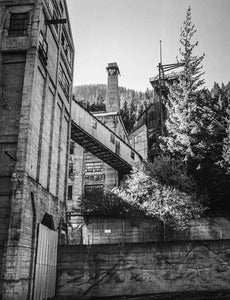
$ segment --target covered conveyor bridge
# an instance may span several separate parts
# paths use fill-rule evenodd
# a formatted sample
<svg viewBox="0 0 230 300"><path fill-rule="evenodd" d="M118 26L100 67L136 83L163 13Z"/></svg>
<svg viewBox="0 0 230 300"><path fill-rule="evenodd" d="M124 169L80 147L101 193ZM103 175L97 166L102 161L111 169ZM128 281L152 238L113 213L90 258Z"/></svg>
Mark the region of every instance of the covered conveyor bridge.
<svg viewBox="0 0 230 300"><path fill-rule="evenodd" d="M92 114L90 113L77 102L74 99L72 102L72 107L71 116L72 120L71 125L71 139L99 158L112 167L118 171L123 174L129 173L132 169L132 167L140 168L142 164L142 157L128 144L105 125Z"/></svg>

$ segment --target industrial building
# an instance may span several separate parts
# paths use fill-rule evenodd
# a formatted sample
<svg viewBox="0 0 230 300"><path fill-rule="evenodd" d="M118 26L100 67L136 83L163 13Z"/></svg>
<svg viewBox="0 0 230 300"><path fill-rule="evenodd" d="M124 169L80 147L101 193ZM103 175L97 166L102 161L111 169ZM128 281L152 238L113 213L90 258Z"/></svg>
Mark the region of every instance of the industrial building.
<svg viewBox="0 0 230 300"><path fill-rule="evenodd" d="M82 199L85 195L95 193L97 194L106 190L110 190L114 187L117 187L124 178L122 172L119 172L109 164L105 162L106 158L102 159L98 158L98 153L92 154L92 148L87 149L72 140L70 145L69 170L67 205L67 213L69 217L70 226L69 229L69 242L74 243L82 243L81 231L82 221L80 205ZM106 97L106 111L100 112L93 112L94 119L91 125L95 130L97 126L97 122L104 124L109 129L104 134L108 136L115 149L115 153L120 156L121 152L121 140L130 148L129 138L120 115L120 101L118 91L118 76L120 75L120 71L116 63L109 63L107 67L108 79ZM131 150L130 155L135 163L135 151ZM121 139L117 139L116 136L117 136Z"/></svg>
<svg viewBox="0 0 230 300"><path fill-rule="evenodd" d="M70 131L70 111L71 107L74 49L66 1L38 0L0 0L0 138L0 267L0 299L41 299L55 296L57 242L66 239L65 205L67 174L67 161Z"/></svg>

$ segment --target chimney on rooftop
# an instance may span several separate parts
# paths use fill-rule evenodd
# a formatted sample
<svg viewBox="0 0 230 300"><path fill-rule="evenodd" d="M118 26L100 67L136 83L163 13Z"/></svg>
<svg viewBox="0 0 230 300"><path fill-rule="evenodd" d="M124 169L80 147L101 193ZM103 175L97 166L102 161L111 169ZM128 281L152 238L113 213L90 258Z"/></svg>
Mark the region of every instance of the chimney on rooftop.
<svg viewBox="0 0 230 300"><path fill-rule="evenodd" d="M106 69L107 69L108 75L108 80L106 98L106 112L119 112L120 110L120 101L118 91L118 75L120 75L120 73L117 63L109 63Z"/></svg>

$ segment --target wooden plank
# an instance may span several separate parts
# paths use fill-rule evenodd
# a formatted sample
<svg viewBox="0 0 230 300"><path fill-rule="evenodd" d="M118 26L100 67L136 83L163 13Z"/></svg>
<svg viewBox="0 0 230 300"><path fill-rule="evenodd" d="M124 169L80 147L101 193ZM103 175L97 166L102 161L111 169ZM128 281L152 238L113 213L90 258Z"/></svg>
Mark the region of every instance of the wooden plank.
<svg viewBox="0 0 230 300"><path fill-rule="evenodd" d="M54 297L55 293L56 275L57 248L58 238L58 233L49 229L45 225L39 224L38 240L37 247L37 255L35 275L35 279L34 298L36 300L42 300L48 298Z"/></svg>

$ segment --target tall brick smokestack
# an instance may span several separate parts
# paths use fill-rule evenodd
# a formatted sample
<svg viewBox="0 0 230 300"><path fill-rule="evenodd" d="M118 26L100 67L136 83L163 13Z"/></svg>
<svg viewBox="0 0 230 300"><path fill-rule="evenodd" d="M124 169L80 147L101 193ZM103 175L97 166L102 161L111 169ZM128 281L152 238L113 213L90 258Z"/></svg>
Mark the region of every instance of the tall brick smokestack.
<svg viewBox="0 0 230 300"><path fill-rule="evenodd" d="M120 110L120 101L118 91L118 75L120 75L120 73L117 63L109 63L107 69L106 67L108 74L108 80L106 98L106 112L119 112Z"/></svg>

